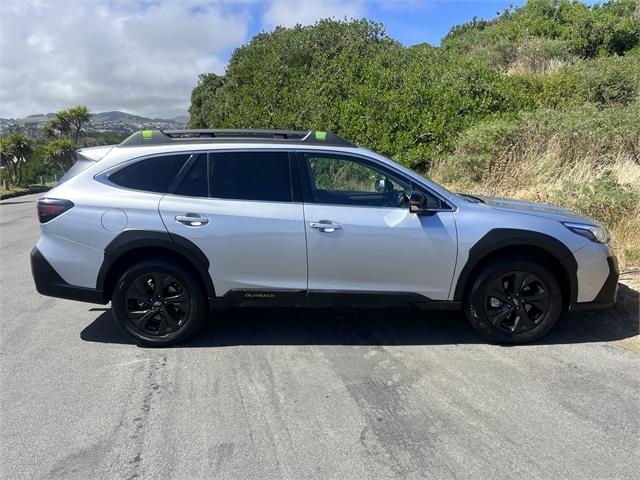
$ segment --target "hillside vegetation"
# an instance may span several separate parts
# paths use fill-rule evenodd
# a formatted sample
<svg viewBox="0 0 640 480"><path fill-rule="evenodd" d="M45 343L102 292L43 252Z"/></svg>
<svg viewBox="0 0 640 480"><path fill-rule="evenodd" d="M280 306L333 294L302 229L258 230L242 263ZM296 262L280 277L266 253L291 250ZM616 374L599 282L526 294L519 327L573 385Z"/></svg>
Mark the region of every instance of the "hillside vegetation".
<svg viewBox="0 0 640 480"><path fill-rule="evenodd" d="M191 126L218 128L289 128L330 130L422 172L455 191L477 192L559 204L579 210L601 221L613 232L614 244L624 267L640 266L640 1L622 0L591 6L568 0L532 0L522 7L509 9L490 21L476 19L452 29L438 48L425 44L405 47L387 35L382 25L363 20L345 21L323 20L309 27L280 28L259 35L235 51L224 76L204 73L192 93Z"/></svg>

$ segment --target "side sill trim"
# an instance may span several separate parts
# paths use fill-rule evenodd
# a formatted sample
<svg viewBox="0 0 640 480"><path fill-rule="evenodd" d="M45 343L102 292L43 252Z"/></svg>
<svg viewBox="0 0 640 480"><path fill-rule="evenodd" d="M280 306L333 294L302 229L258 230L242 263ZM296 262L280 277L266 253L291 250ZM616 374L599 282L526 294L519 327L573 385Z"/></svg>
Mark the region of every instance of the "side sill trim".
<svg viewBox="0 0 640 480"><path fill-rule="evenodd" d="M340 291L310 290L312 291L296 290L232 289L221 297L209 297L209 304L211 309L222 309L232 307L278 307L289 308L293 307L308 308L338 307L355 308L415 308L423 310L461 310L461 302L455 301L434 301L424 296L412 293L396 292Z"/></svg>

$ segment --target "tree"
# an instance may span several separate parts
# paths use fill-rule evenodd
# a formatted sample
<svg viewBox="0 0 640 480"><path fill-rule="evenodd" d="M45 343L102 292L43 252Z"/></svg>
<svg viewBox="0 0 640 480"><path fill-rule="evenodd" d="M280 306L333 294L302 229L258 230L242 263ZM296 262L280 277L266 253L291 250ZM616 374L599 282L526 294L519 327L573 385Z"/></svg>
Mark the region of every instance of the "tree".
<svg viewBox="0 0 640 480"><path fill-rule="evenodd" d="M189 125L192 128L206 128L209 120L208 116L215 107L215 98L217 90L224 85L224 77L211 73L207 73L199 75L198 83L191 93L191 105L189 109L190 118Z"/></svg>
<svg viewBox="0 0 640 480"><path fill-rule="evenodd" d="M75 160L75 154L76 146L70 138L57 138L48 143L45 148L46 159L60 168L63 173L67 171L73 164Z"/></svg>
<svg viewBox="0 0 640 480"><path fill-rule="evenodd" d="M34 152L35 142L31 137L17 133L11 133L0 140L0 163L5 168L9 182L14 185L18 185L22 180L22 171L23 167L31 158Z"/></svg>
<svg viewBox="0 0 640 480"><path fill-rule="evenodd" d="M67 171L73 164L75 159L74 152L79 146L80 134L84 125L90 120L90 114L86 106L82 105L79 105L63 110L57 112L54 118L45 124L43 130L46 136L53 139L46 145L45 152L47 161L60 167L63 173Z"/></svg>
<svg viewBox="0 0 640 480"><path fill-rule="evenodd" d="M406 48L385 34L382 25L366 20L342 21L322 20L313 25L282 28L255 36L250 43L234 51L224 78L202 76L192 95L191 126L218 128L278 128L330 130L351 140L416 168L427 167L432 159L450 147L456 135L475 121L495 115L517 111L519 99L511 92L506 76L479 61L424 44Z"/></svg>
<svg viewBox="0 0 640 480"><path fill-rule="evenodd" d="M84 125L90 120L90 114L86 106L79 105L57 112L54 118L43 127L44 133L49 137L54 138L69 137L77 148L78 147L80 134Z"/></svg>

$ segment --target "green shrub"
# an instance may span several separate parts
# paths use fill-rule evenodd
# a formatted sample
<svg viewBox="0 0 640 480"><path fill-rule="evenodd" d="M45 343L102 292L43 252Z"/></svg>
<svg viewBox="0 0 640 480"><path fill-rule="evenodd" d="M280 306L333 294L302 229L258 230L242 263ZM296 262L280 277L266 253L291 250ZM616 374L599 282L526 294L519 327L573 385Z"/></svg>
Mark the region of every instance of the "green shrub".
<svg viewBox="0 0 640 480"><path fill-rule="evenodd" d="M526 72L518 71L511 76L514 83L535 106L540 107L560 108L579 105L586 102L604 105L620 104L629 105L637 99L640 89L640 58L626 57L611 57L586 60L580 60L568 63L561 68L553 72L538 72L532 71Z"/></svg>
<svg viewBox="0 0 640 480"><path fill-rule="evenodd" d="M602 4L588 5L579 1L567 0L529 0L523 7L511 7L491 21L473 21L454 28L443 40L442 45L466 55L473 55L490 50L492 45L505 39L520 44L533 37L560 41L565 44L569 53L582 58L594 58L599 56L622 55L640 45L640 9L637 0L613 0Z"/></svg>
<svg viewBox="0 0 640 480"><path fill-rule="evenodd" d="M455 182L463 178L475 182L482 182L487 176L491 175L493 167L511 151L518 137L519 125L518 120L498 118L479 123L464 131L457 139L455 153L441 157L437 160L438 178L447 183Z"/></svg>
<svg viewBox="0 0 640 480"><path fill-rule="evenodd" d="M584 100L605 105L615 103L628 104L635 100L638 96L640 80L640 59L623 57L597 59L579 64L576 68L578 79L577 86Z"/></svg>
<svg viewBox="0 0 640 480"><path fill-rule="evenodd" d="M480 120L513 114L528 104L523 91L505 74L491 68L480 60L466 58L454 53L424 44L406 48L388 37L380 25L362 19L350 22L323 20L311 26L277 29L270 33L262 33L234 52L224 78L207 76L201 78L193 94L191 109L192 125L220 128L285 128L330 130L361 145L393 157L406 165L421 169L428 168L432 159L451 150L457 134Z"/></svg>
<svg viewBox="0 0 640 480"><path fill-rule="evenodd" d="M494 160L493 156L483 153L477 154L468 154L464 155L454 154L443 158L436 163L438 180L447 184L463 181L470 181L476 183L480 183L489 171Z"/></svg>
<svg viewBox="0 0 640 480"><path fill-rule="evenodd" d="M482 182L513 170L524 164L529 172L533 168L552 176L578 165L584 165L595 170L618 161L640 159L640 105L633 104L626 107L617 106L603 109L592 105L584 105L563 110L545 109L523 112L516 118L494 118L475 124L460 134L454 142L455 146L453 153L441 155L436 162L438 178L450 183L464 178L476 182Z"/></svg>
<svg viewBox="0 0 640 480"><path fill-rule="evenodd" d="M557 66L571 61L575 58L570 52L569 43L565 40L533 37L524 39L518 46L511 64L518 69L532 72L545 73L556 70Z"/></svg>
<svg viewBox="0 0 640 480"><path fill-rule="evenodd" d="M639 199L638 192L620 184L613 175L605 173L587 182L579 182L571 180L566 180L559 189L553 192L553 199L557 204L574 209L599 221L606 225L614 225L629 215L636 209Z"/></svg>
<svg viewBox="0 0 640 480"><path fill-rule="evenodd" d="M559 108L578 105L584 102L583 95L581 95L578 89L578 84L579 78L577 74L573 69L567 68L561 70L550 74L530 72L524 73L515 73L511 77L516 87L525 92L532 108L540 107Z"/></svg>

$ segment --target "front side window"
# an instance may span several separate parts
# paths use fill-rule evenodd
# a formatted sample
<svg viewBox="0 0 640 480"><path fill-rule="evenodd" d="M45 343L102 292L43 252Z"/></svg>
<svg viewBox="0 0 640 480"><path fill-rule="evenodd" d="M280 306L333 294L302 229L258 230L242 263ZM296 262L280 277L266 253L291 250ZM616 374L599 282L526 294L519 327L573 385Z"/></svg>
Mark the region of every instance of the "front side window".
<svg viewBox="0 0 640 480"><path fill-rule="evenodd" d="M314 203L397 208L408 208L408 196L413 188L409 182L378 168L354 158L336 155L315 153L306 155Z"/></svg>
<svg viewBox="0 0 640 480"><path fill-rule="evenodd" d="M226 152L210 154L209 177L210 196L214 198L227 199L285 202L292 202L292 186L288 152L249 151L247 152Z"/></svg>
<svg viewBox="0 0 640 480"><path fill-rule="evenodd" d="M176 154L148 158L138 161L119 170L109 175L109 180L113 183L122 187L131 189L157 193L167 193L169 187L180 170L190 156L190 154Z"/></svg>

